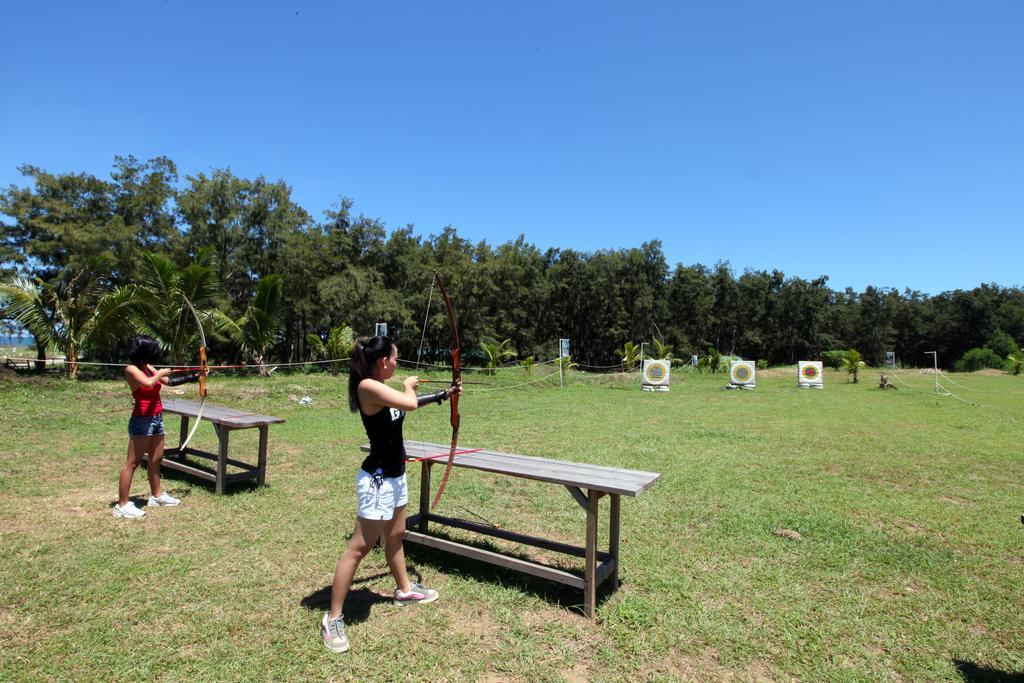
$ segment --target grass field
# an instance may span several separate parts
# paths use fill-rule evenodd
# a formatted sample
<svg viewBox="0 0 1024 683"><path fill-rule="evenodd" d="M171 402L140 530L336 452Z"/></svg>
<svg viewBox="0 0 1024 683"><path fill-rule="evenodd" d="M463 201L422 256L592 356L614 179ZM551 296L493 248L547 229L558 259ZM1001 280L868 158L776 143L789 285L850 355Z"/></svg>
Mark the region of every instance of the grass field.
<svg viewBox="0 0 1024 683"><path fill-rule="evenodd" d="M635 378L573 376L565 388L536 385L497 391L468 391L461 401L461 445L655 471L663 478L642 497L623 499L621 588L601 597L595 622L579 616L580 592L412 547L407 554L412 575L442 593L434 604L405 609L390 605L391 580L379 550L364 561L345 609L353 651L337 656L322 648L318 632L334 567L354 523L353 481L364 437L359 419L346 409L344 378L310 375L240 378L211 376L209 401L288 419L270 430L269 486L214 496L211 486L168 473L165 487L185 502L132 522L111 517L117 474L124 457L130 397L122 382L0 376L0 678L16 680L236 679L357 680L995 680L1024 671L1024 587L1023 378L997 374L956 375L961 398L933 396L930 375L903 373L900 391L877 391L877 374L865 371L858 386L826 371L824 391L797 390L793 368L759 373L756 392L722 392L725 377L675 373L669 394L640 393ZM456 469L441 504L442 513L482 515L500 526L578 544L584 536L585 517L566 492L544 485ZM406 419L406 438L445 442L449 435L447 408L428 407ZM255 434L240 431L231 438L235 454L255 450ZM205 427L195 436L199 447L213 448L213 430ZM137 473L132 495L146 494L144 473Z"/></svg>

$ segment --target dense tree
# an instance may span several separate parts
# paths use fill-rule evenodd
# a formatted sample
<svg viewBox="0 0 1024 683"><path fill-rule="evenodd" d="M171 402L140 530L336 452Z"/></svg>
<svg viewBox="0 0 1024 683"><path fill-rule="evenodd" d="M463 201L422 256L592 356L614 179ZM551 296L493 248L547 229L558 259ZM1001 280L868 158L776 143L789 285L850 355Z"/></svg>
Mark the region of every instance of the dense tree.
<svg viewBox="0 0 1024 683"><path fill-rule="evenodd" d="M21 167L29 187L11 186L0 192L0 276L20 276L51 304L47 315L54 319L60 301L73 325L84 326L71 308L86 310L118 287L141 285L148 299L166 299L150 309L148 325L178 355L187 344L174 282L159 283L159 273L208 272L209 293L197 293L204 308L236 323L237 333L245 322L252 334L210 340L223 351L280 362L307 360L323 354L333 331L347 326L358 336L372 333L375 323L386 322L403 358L447 363L450 334L447 314L432 277L440 271L456 309L465 365L486 363L482 343L507 339L522 357L553 358L559 337L571 338L573 358L585 368L618 367L627 342L669 345L683 357L715 351L780 364L821 357L826 350L857 349L870 364L883 363L886 351L895 351L903 364L931 364L926 352L937 350L941 365L949 367L971 349L988 349L1001 357L1019 357L1024 335L1024 290L989 284L931 295L868 286L863 292L829 290L825 276L809 280L775 271L749 270L737 275L727 262L669 266L658 240L633 248L581 252L570 249L539 250L522 236L503 244L470 243L451 226L421 238L412 224L390 230L379 220L354 214L352 199L342 198L317 221L291 198L291 188L282 180L238 177L227 168L186 177L181 188L174 162L162 156L143 162L130 156L115 158L110 178ZM97 353L114 358L123 353L123 342L98 349L99 333L88 342Z"/></svg>

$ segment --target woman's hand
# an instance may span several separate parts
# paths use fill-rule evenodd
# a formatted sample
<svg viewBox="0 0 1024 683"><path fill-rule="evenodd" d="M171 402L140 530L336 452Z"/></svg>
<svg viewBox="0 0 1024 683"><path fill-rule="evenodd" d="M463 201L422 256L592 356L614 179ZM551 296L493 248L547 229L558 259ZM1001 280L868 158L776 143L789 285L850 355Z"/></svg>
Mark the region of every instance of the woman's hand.
<svg viewBox="0 0 1024 683"><path fill-rule="evenodd" d="M463 394L462 382L461 378L451 386L446 389L446 393L448 398L459 395Z"/></svg>
<svg viewBox="0 0 1024 683"><path fill-rule="evenodd" d="M415 394L415 392L418 388L420 384L420 378L417 376L409 376L403 380L403 385L406 391L412 390Z"/></svg>

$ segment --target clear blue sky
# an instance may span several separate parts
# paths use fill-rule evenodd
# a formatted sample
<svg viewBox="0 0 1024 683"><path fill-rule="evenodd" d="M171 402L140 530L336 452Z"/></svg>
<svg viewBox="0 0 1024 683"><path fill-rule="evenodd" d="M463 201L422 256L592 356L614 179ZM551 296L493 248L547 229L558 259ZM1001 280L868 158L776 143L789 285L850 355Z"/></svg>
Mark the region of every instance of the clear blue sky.
<svg viewBox="0 0 1024 683"><path fill-rule="evenodd" d="M452 224L467 239L499 244L523 234L530 243L589 251L633 246L659 238L671 265L728 261L736 268L775 269L808 278L827 273L833 288L873 285L937 292L988 282L1024 286L1019 260L1024 236L1024 3L1019 0L862 2L387 2L39 1L11 0L0 8L0 185L26 184L15 168L26 162L54 172L82 171L108 176L114 155L169 156L183 176L229 166L237 175L287 180L297 201L317 217L344 195L354 199L356 212L383 220L391 230L412 223L424 237Z"/></svg>

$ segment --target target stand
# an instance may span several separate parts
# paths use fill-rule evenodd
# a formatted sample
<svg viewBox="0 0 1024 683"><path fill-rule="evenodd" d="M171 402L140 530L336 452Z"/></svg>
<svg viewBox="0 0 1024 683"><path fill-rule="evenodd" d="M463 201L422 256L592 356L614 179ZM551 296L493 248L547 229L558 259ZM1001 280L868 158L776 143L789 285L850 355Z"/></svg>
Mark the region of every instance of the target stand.
<svg viewBox="0 0 1024 683"><path fill-rule="evenodd" d="M820 361L799 361L797 377L799 388L806 388L823 389L823 363Z"/></svg>
<svg viewBox="0 0 1024 683"><path fill-rule="evenodd" d="M731 361L729 368L729 378L730 382L724 389L754 390L756 387L756 375L755 377L756 366L754 361L740 361Z"/></svg>
<svg viewBox="0 0 1024 683"><path fill-rule="evenodd" d="M655 360L644 360L642 364L642 382L641 387L642 391L659 392L665 392L669 391L670 370L671 366L670 361L663 359L657 359Z"/></svg>

